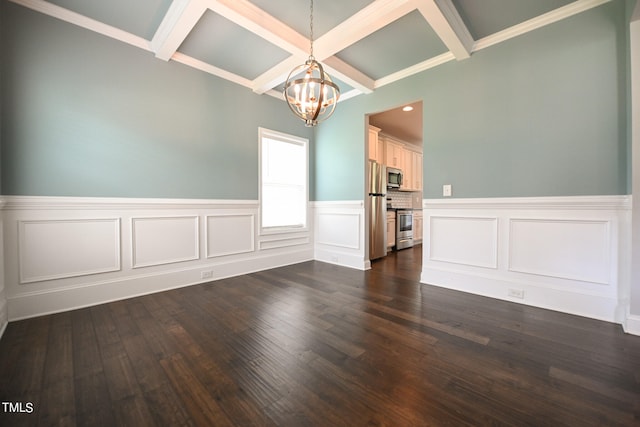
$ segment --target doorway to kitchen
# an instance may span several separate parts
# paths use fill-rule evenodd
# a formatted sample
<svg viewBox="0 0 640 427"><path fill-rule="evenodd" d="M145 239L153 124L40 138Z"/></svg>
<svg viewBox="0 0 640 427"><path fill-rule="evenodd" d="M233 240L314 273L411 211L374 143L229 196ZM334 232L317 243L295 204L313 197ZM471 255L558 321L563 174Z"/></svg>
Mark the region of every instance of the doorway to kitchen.
<svg viewBox="0 0 640 427"><path fill-rule="evenodd" d="M384 265L391 265L390 261L404 263L405 259L412 263L415 270L420 271L422 262L421 254L424 237L422 204L423 194L423 101L417 101L385 111L367 114L366 174L367 226L368 230L367 237L368 255L372 268L380 268Z"/></svg>

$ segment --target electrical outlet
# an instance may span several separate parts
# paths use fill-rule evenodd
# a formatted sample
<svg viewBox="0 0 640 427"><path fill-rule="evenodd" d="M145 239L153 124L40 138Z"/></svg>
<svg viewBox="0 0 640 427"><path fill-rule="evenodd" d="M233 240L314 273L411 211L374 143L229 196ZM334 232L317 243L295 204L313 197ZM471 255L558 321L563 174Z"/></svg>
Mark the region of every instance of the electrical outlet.
<svg viewBox="0 0 640 427"><path fill-rule="evenodd" d="M450 184L447 184L443 185L443 196L446 197L451 197L452 195L452 187Z"/></svg>
<svg viewBox="0 0 640 427"><path fill-rule="evenodd" d="M213 271L211 270L206 270L201 272L201 278L204 279L211 279L213 276Z"/></svg>
<svg viewBox="0 0 640 427"><path fill-rule="evenodd" d="M524 290L520 289L510 289L512 288L508 289L508 296L511 297L515 298L524 299Z"/></svg>

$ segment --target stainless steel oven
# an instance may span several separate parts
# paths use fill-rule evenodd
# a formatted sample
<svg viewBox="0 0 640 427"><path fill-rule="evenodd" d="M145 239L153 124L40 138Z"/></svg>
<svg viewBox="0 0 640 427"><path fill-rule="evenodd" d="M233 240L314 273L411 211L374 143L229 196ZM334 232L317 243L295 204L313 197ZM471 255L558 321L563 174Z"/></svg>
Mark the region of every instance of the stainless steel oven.
<svg viewBox="0 0 640 427"><path fill-rule="evenodd" d="M413 246L413 214L412 210L398 210L396 214L396 249L398 250L411 247Z"/></svg>

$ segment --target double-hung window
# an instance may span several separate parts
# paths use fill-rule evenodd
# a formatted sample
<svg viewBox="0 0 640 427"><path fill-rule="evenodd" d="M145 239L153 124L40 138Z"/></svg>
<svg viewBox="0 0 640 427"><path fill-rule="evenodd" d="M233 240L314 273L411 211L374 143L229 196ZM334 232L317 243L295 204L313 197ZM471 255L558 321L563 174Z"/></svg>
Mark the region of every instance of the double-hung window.
<svg viewBox="0 0 640 427"><path fill-rule="evenodd" d="M308 183L308 140L298 137L266 129L260 127L259 131L260 149L260 187L261 229L262 233L305 229L307 225Z"/></svg>

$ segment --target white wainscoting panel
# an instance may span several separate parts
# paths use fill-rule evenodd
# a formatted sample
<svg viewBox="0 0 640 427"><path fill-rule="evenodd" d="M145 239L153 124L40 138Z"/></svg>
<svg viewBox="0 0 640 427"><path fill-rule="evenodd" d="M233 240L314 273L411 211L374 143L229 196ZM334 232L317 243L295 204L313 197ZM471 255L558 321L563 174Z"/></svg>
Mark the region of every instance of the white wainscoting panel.
<svg viewBox="0 0 640 427"><path fill-rule="evenodd" d="M315 226L314 259L358 269L366 269L371 267L365 253L365 210L363 201L324 201L313 203L314 221Z"/></svg>
<svg viewBox="0 0 640 427"><path fill-rule="evenodd" d="M179 216L175 217L140 217L132 218L132 268L137 268L195 260L199 258L199 218L195 216Z"/></svg>
<svg viewBox="0 0 640 427"><path fill-rule="evenodd" d="M8 196L2 198L0 206L4 244L4 290L0 289L0 329L4 312L9 321L79 308L107 302L225 278L313 259L312 228L294 232L259 236L255 226L260 204L255 200L150 199Z"/></svg>
<svg viewBox="0 0 640 427"><path fill-rule="evenodd" d="M436 199L423 201L425 225L421 282L524 304L620 323L624 322L628 312L629 297L630 245L629 241L631 204L630 196L578 196L574 197L552 197L464 199Z"/></svg>
<svg viewBox="0 0 640 427"><path fill-rule="evenodd" d="M206 248L207 258L251 252L255 251L255 215L251 214L227 214L223 215L215 215L207 216L206 221Z"/></svg>
<svg viewBox="0 0 640 427"><path fill-rule="evenodd" d="M360 249L360 237L358 233L354 233L354 230L358 230L362 227L360 226L361 216L359 213L332 213L328 212L319 214L317 227L318 231L318 244L328 245L338 247L353 249L357 250Z"/></svg>
<svg viewBox="0 0 640 427"><path fill-rule="evenodd" d="M511 219L510 223L509 246L509 269L513 271L603 284L609 284L612 275L610 261L611 257L610 232L610 221L561 220L529 219Z"/></svg>
<svg viewBox="0 0 640 427"><path fill-rule="evenodd" d="M19 223L20 283L27 283L78 276L116 271L120 269L120 219L109 219L21 221Z"/></svg>
<svg viewBox="0 0 640 427"><path fill-rule="evenodd" d="M429 255L431 260L489 268L497 268L498 228L498 218L465 217L459 216L430 216L430 236L428 240L430 247Z"/></svg>
<svg viewBox="0 0 640 427"><path fill-rule="evenodd" d="M307 245L311 243L311 240L308 232L304 232L302 233L294 233L288 234L286 233L266 235L260 236L259 246L260 250L277 249L286 248L303 245Z"/></svg>

